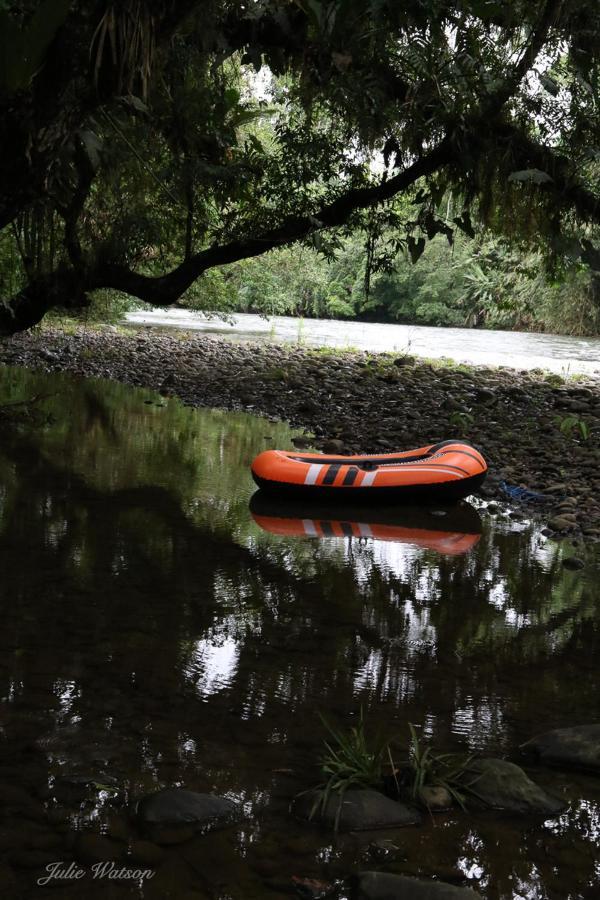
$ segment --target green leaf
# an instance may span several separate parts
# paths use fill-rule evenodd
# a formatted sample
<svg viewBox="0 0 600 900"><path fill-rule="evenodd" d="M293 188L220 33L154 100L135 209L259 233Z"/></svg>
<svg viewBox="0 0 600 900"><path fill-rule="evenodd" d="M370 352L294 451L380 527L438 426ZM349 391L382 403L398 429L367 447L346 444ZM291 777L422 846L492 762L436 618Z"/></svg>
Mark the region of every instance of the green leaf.
<svg viewBox="0 0 600 900"><path fill-rule="evenodd" d="M240 97L240 93L237 89L233 88L227 88L224 93L224 97L225 105L227 109L232 109L239 104Z"/></svg>
<svg viewBox="0 0 600 900"><path fill-rule="evenodd" d="M545 90L553 96L557 96L559 92L560 88L558 84L554 79L549 76L545 74L541 74L538 76L540 82Z"/></svg>
<svg viewBox="0 0 600 900"><path fill-rule="evenodd" d="M425 238L421 237L417 240L412 236L407 237L407 247L413 264L415 264L424 252L426 243Z"/></svg>
<svg viewBox="0 0 600 900"><path fill-rule="evenodd" d="M235 112L229 121L233 124L234 127L239 127L261 118L272 113L274 108L260 108L262 109L247 110L241 109Z"/></svg>
<svg viewBox="0 0 600 900"><path fill-rule="evenodd" d="M79 131L79 136L83 144L85 152L93 169L96 170L99 168L101 160L101 152L103 148L103 141L93 131L87 130Z"/></svg>
<svg viewBox="0 0 600 900"><path fill-rule="evenodd" d="M147 114L149 113L149 109L146 103L141 99L135 95L129 94L130 95L125 95L119 98L124 104L132 109L136 112Z"/></svg>
<svg viewBox="0 0 600 900"><path fill-rule="evenodd" d="M593 270L597 272L600 271L600 251L587 239L582 240L583 247L583 251L581 254L582 261L588 265Z"/></svg>
<svg viewBox="0 0 600 900"><path fill-rule="evenodd" d="M512 172L508 177L508 182L527 182L537 184L539 185L552 182L553 180L549 174L539 169L534 168L532 169L521 170Z"/></svg>
<svg viewBox="0 0 600 900"><path fill-rule="evenodd" d="M465 233L471 238L475 238L475 231L472 224L469 213L470 212L466 211L459 217L455 217L453 220L456 225Z"/></svg>

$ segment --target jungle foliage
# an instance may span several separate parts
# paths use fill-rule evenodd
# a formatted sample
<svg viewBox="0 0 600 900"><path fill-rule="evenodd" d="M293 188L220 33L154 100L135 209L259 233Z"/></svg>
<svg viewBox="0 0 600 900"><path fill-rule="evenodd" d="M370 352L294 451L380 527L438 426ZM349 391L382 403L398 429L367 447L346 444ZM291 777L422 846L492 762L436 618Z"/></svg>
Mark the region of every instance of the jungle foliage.
<svg viewBox="0 0 600 900"><path fill-rule="evenodd" d="M357 230L364 235L365 304L380 302L397 274L399 253L414 263L434 256L441 240L459 247L458 233L475 240L479 228L487 229L472 270L469 316L480 319L491 289L485 282L493 266L482 265L489 240L518 246L523 267L534 253L555 273L570 267L600 268L594 237L600 213L599 59L600 10L595 0L532 0L507 4L488 0L259 0L173 0L157 5L145 0L28 0L22 4L3 0L0 4L0 239L2 295L0 332L7 334L31 326L55 306L85 307L96 290L114 290L159 306L176 303L205 272L204 287L228 296L228 266L298 242L329 260L346 253ZM415 315L435 320L435 298L420 284ZM343 285L327 302L343 314L356 305ZM450 217L440 213L445 196L461 199Z"/></svg>
<svg viewBox="0 0 600 900"><path fill-rule="evenodd" d="M251 312L266 316L283 315L312 318L356 319L432 326L488 328L541 331L582 335L600 333L600 283L584 264L574 264L561 273L548 272L540 250L515 247L487 232L473 239L458 235L450 249L445 238L438 236L428 243L420 259L414 265L407 253L399 252L391 269L368 274L368 252L363 235L357 234L345 239L331 261L310 247L281 248L259 258L208 271L181 298L180 305L207 313ZM96 316L106 317L106 305L97 308Z"/></svg>

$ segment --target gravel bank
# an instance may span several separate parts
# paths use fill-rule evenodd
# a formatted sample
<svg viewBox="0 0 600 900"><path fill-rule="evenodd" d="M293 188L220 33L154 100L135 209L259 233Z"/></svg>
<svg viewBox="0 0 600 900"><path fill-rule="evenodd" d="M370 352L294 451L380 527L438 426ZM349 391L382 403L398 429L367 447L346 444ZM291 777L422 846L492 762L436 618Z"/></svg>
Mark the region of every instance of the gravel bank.
<svg viewBox="0 0 600 900"><path fill-rule="evenodd" d="M558 376L501 369L439 366L395 354L370 355L364 352L326 352L284 345L240 344L190 333L166 333L143 330L122 332L110 327L69 331L46 327L1 341L0 362L53 372L66 371L81 376L108 378L177 396L188 405L245 410L288 421L316 436L314 444L331 452L380 452L416 447L455 436L476 443L489 461L491 472L482 493L487 497L501 496L497 484L502 480L547 494L553 500L542 507L551 532L583 536L593 540L600 538L600 382L597 378L565 383Z"/></svg>

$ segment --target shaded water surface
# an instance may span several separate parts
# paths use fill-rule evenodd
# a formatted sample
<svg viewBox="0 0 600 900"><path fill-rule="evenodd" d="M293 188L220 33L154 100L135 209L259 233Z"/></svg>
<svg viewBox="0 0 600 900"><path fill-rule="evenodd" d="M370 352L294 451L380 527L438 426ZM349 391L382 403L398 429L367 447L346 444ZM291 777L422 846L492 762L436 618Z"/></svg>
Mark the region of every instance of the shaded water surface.
<svg viewBox="0 0 600 900"><path fill-rule="evenodd" d="M0 891L4 897L82 897L82 881L40 888L35 884L47 860L71 860L79 831L96 830L109 834L118 857L137 836L126 815L127 804L160 786L173 785L223 794L244 804L244 825L166 849L154 877L143 886L85 879L89 898L131 896L246 900L292 896L291 875L332 880L366 867L433 876L477 887L485 898L589 898L600 896L600 781L585 775L535 770L536 779L568 800L568 812L546 823L491 813L451 813L417 827L380 834L333 835L293 820L286 811L292 795L318 780L316 764L325 734L318 712L343 729L363 711L369 729L404 741L411 721L439 748L506 756L537 731L596 720L599 609L592 576L563 569L560 556L573 550L546 541L535 526L503 512L492 517L483 506L437 516L422 510L360 522L341 522L331 515L247 507L254 489L247 470L253 455L268 446L290 446L287 427L242 414L194 411L157 396L110 383L44 377L6 368L0 372L2 403L48 393L37 405L46 419L18 424L0 418L0 546L2 623L0 648ZM383 836L397 847L386 861L378 858L372 841Z"/></svg>

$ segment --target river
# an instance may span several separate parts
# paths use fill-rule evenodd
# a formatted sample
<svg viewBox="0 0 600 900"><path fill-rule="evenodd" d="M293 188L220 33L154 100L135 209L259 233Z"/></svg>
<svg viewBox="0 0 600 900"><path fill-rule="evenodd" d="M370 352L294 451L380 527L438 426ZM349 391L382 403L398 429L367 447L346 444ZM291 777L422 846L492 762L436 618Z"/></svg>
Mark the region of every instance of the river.
<svg viewBox="0 0 600 900"><path fill-rule="evenodd" d="M503 366L528 370L538 368L562 374L600 374L600 338L488 330L425 327L419 326L316 319L302 319L280 316L267 319L253 314L235 314L229 323L217 318L207 318L202 313L179 309L136 311L127 314L125 322L145 326L200 331L234 340L252 340L301 343L307 346L324 346L382 352L388 351L428 358L445 358L476 365Z"/></svg>

